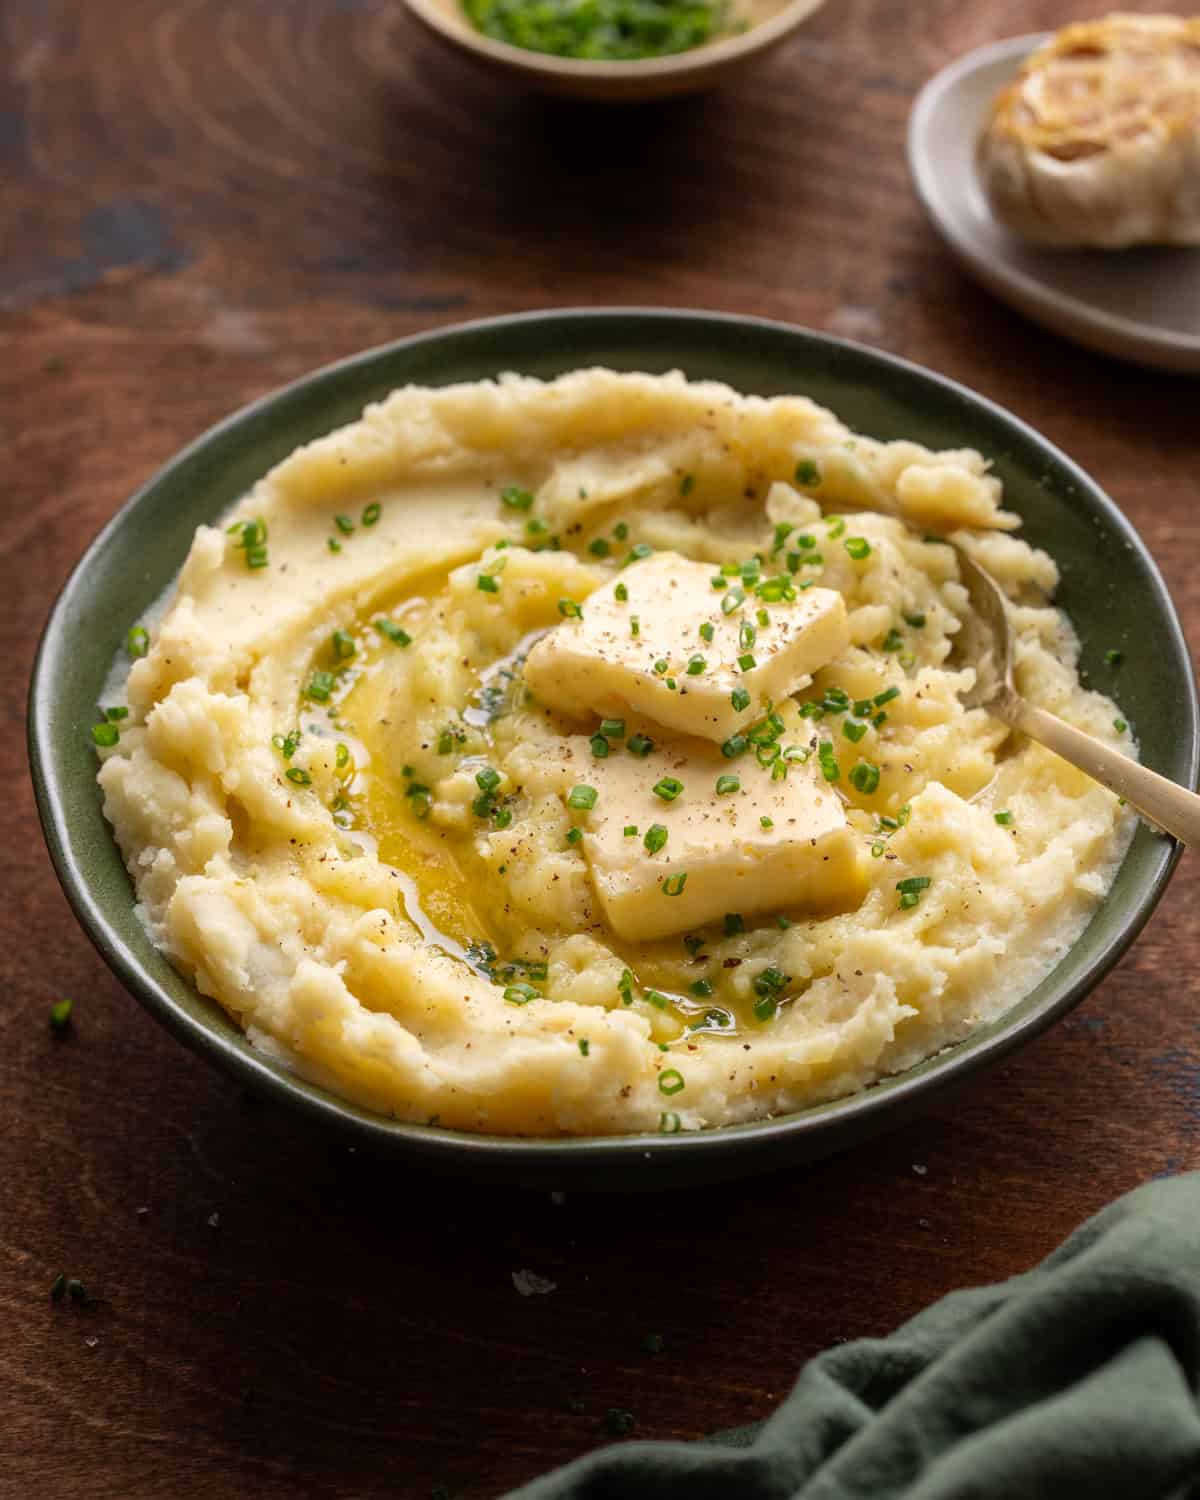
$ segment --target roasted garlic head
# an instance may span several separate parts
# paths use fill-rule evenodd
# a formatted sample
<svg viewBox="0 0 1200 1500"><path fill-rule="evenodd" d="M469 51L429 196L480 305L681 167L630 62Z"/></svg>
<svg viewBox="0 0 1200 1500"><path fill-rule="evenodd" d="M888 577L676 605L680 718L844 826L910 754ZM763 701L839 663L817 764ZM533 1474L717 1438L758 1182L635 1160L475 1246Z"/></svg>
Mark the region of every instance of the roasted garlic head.
<svg viewBox="0 0 1200 1500"><path fill-rule="evenodd" d="M1032 241L1053 246L1121 248L1141 244L1200 245L1200 18L1117 13L1095 21L1066 26L1026 60L1017 78L998 95L979 141L977 158L981 184L994 214L1007 228Z"/></svg>

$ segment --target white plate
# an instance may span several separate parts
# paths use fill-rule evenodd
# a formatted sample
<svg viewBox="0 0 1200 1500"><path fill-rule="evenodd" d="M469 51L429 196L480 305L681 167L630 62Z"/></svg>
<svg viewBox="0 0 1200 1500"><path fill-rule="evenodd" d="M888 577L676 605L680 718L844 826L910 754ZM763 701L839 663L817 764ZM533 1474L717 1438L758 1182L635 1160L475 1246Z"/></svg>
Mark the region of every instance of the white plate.
<svg viewBox="0 0 1200 1500"><path fill-rule="evenodd" d="M1007 232L992 216L977 180L973 153L987 107L1027 54L1046 38L1033 34L976 49L931 78L916 99L909 122L908 147L910 169L918 194L938 231L966 268L996 295L1044 325L1091 348L1137 362L1178 371L1200 372L1200 248L1152 248L1117 251L1052 251L1033 248Z"/></svg>

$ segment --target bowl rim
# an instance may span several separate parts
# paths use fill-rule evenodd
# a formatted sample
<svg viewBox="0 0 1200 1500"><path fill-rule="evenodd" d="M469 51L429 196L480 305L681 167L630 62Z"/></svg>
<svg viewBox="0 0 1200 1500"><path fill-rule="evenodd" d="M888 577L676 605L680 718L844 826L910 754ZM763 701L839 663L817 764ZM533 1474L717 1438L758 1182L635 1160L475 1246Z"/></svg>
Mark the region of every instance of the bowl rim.
<svg viewBox="0 0 1200 1500"><path fill-rule="evenodd" d="M228 414L181 448L124 502L88 545L55 598L39 640L28 693L27 744L37 811L56 875L79 923L111 970L135 999L177 1038L253 1090L369 1144L410 1155L415 1163L470 1175L504 1164L535 1170L540 1177L657 1163L665 1180L672 1166L709 1157L706 1168L718 1177L720 1161L761 1152L759 1166L726 1166L724 1176L744 1175L780 1164L768 1150L829 1129L839 1138L831 1150L878 1131L877 1118L914 1112L923 1094L952 1085L1011 1053L1060 1019L1107 975L1133 943L1157 905L1182 853L1182 844L1164 836L1153 873L1136 904L1090 960L1083 974L1007 1025L1006 1016L928 1059L857 1092L785 1115L692 1132L539 1137L488 1135L396 1120L367 1110L287 1070L237 1037L225 1035L186 1012L142 966L97 901L73 839L51 745L54 659L70 645L63 633L74 604L87 596L90 564L170 476L208 446L305 391L407 350L535 324L600 327L632 319L663 332L699 324L720 330L762 331L863 359L981 412L1052 458L1138 556L1174 652L1187 669L1182 711L1189 784L1195 787L1200 761L1200 701L1182 624L1153 556L1121 509L1080 466L1015 414L947 376L863 344L776 320L692 309L581 307L536 310L445 325L377 345L312 370Z"/></svg>
<svg viewBox="0 0 1200 1500"><path fill-rule="evenodd" d="M827 0L789 0L777 13L736 36L718 39L675 55L611 62L565 58L495 40L475 31L465 16L458 25L435 0L403 0L412 13L447 40L496 63L541 76L566 81L633 81L667 80L685 77L690 73L747 58L777 41L823 6Z"/></svg>

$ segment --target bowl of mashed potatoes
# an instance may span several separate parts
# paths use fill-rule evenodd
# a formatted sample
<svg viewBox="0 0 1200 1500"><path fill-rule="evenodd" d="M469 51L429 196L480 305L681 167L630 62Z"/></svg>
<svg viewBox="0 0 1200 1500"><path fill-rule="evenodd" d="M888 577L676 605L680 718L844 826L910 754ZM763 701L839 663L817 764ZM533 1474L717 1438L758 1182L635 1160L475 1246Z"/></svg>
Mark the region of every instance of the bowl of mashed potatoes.
<svg viewBox="0 0 1200 1500"><path fill-rule="evenodd" d="M694 314L578 312L503 319L413 338L320 372L232 418L183 453L121 511L83 559L51 616L32 685L31 742L39 804L56 868L83 924L129 989L183 1039L257 1087L375 1142L450 1167L550 1181L636 1186L755 1170L834 1149L896 1120L933 1090L1017 1045L1067 1010L1116 960L1154 908L1178 852L1094 782L960 699L976 670L959 640L968 606L951 538L990 570L1009 594L1025 695L1187 784L1196 778L1196 696L1177 618L1151 560L1111 500L1031 429L961 388L881 354L777 325Z"/></svg>

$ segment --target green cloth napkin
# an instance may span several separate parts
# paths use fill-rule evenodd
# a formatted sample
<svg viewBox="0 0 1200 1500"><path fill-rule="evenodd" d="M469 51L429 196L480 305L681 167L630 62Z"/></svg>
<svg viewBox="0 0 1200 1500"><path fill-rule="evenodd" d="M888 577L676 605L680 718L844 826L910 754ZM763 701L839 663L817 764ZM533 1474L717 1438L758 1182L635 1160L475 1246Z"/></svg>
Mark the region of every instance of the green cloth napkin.
<svg viewBox="0 0 1200 1500"><path fill-rule="evenodd" d="M737 1448L722 1443L630 1442L603 1449L520 1488L511 1500L878 1500L1200 1500L1200 1173L1143 1185L1087 1222L1037 1268L1000 1284L954 1292L886 1337L831 1348L808 1363L781 1409Z"/></svg>

